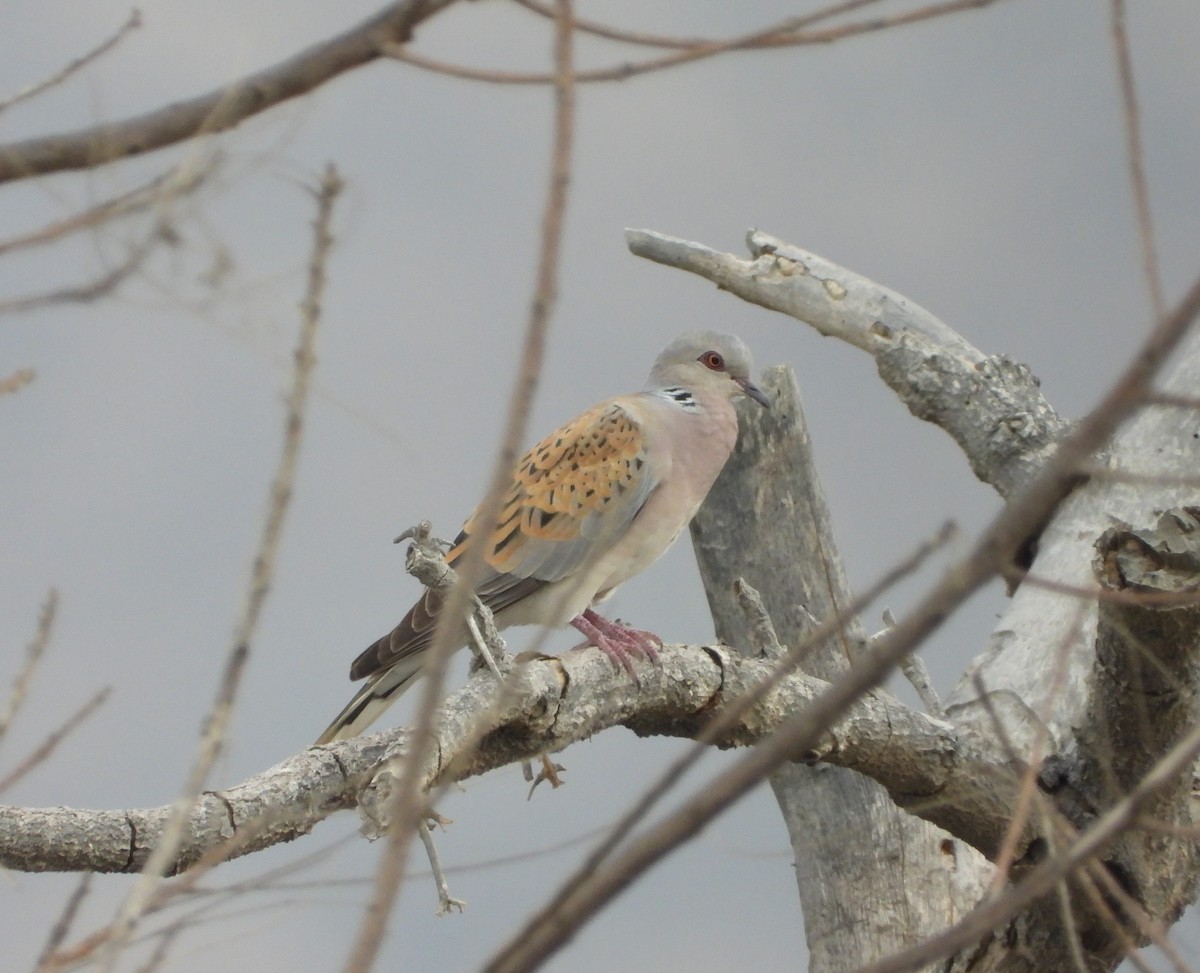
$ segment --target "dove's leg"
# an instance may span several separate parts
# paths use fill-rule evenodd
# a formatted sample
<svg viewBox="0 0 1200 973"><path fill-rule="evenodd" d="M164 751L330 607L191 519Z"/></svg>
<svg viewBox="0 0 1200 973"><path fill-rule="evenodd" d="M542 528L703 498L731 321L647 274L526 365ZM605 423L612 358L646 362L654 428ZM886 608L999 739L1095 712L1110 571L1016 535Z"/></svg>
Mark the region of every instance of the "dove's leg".
<svg viewBox="0 0 1200 973"><path fill-rule="evenodd" d="M616 664L620 665L636 680L636 675L632 662L634 652L643 654L655 662L659 661L657 649L661 647L663 641L652 633L627 626L604 618L589 608L571 620L570 624L589 640L584 644L597 646Z"/></svg>

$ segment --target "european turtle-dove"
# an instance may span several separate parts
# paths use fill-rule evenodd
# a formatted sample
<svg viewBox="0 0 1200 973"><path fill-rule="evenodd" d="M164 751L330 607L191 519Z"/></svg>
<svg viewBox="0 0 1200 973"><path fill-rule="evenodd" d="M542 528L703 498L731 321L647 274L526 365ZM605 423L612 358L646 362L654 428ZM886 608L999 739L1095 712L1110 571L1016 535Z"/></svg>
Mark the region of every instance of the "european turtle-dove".
<svg viewBox="0 0 1200 973"><path fill-rule="evenodd" d="M475 537L486 538L485 566L474 590L494 613L497 626L570 624L632 674L631 651L654 658L658 637L602 618L592 608L660 557L694 516L734 448L738 426L732 399L743 394L768 407L767 396L751 381L751 356L745 344L735 336L706 331L682 334L658 356L643 391L601 402L548 436L521 458L502 502L497 526L490 531L478 522L479 510L467 521L446 558L453 567ZM353 736L369 726L418 675L434 636L442 595L429 588L396 627L362 653L351 666L350 677L368 681L318 739L318 744ZM459 648L467 643L465 625L458 639Z"/></svg>

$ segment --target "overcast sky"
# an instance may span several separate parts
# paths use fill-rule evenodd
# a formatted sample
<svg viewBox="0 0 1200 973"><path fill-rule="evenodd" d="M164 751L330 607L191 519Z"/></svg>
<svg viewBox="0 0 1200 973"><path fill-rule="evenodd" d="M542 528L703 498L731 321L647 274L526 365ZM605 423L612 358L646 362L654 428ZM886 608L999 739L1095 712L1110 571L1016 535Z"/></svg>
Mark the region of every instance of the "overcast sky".
<svg viewBox="0 0 1200 973"><path fill-rule="evenodd" d="M175 212L179 241L102 304L54 307L0 321L0 373L32 366L36 383L0 401L0 617L7 640L0 680L14 673L50 585L62 593L54 639L26 709L0 752L6 769L102 685L114 695L54 760L3 796L9 804L156 807L178 794L227 652L276 462L314 208L307 188L333 160L349 185L338 207L313 402L275 583L240 694L232 743L211 784L228 786L306 746L350 697L349 660L396 622L418 591L390 538L423 517L450 536L479 497L491 464L531 298L554 98L544 87L491 87L377 62L214 140L81 175L55 176L3 188L0 240L131 188L179 161L223 154L215 180ZM679 331L700 326L738 332L763 364L786 363L796 369L850 579L863 587L952 517L970 533L999 506L942 433L911 418L880 383L867 356L680 273L629 256L622 228L646 227L742 254L745 229L756 226L861 272L926 306L980 348L1029 363L1060 412L1085 412L1147 329L1151 311L1141 271L1106 3L1000 0L984 10L824 46L739 54L581 91L560 293L529 442L599 399L640 387L656 352ZM614 731L562 754L569 786L531 800L515 767L473 781L440 808L456 824L438 841L466 915L436 920L431 883L413 881L396 912L379 970L474 970L584 853L587 842L549 850L608 821L683 745ZM547 968L558 971L804 969L803 939L786 836L768 789L761 788L613 905ZM216 87L358 22L372 2L143 0L143 25L106 58L49 94L0 115L2 141L111 121ZM1191 0L1137 0L1128 16L1167 295L1189 284L1200 253L1200 5ZM354 934L378 851L353 838L297 879L338 878L358 883L277 890L220 906L172 952L170 971L337 969ZM129 15L125 2L12 0L0 7L0 97L46 76L109 34ZM418 51L475 65L545 70L552 40L547 23L513 5L494 0L460 5L418 31ZM713 637L687 541L620 593L613 612L674 642ZM720 37L770 25L811 3L579 2L578 13L641 30ZM82 282L117 264L146 228L133 221L69 243L0 260L0 301ZM0 885L0 935L10 969L29 968L76 878L9 874ZM1004 598L989 589L924 651L943 690L982 647ZM301 841L219 870L211 885L247 879L353 836L357 820L344 812ZM118 876L96 882L79 931L105 922L131 882ZM581 40L580 62L600 66L645 55L643 50ZM694 788L729 758L717 754L688 784ZM919 588L910 583L888 602L901 611ZM1197 934L1178 930L1185 955L1196 956Z"/></svg>

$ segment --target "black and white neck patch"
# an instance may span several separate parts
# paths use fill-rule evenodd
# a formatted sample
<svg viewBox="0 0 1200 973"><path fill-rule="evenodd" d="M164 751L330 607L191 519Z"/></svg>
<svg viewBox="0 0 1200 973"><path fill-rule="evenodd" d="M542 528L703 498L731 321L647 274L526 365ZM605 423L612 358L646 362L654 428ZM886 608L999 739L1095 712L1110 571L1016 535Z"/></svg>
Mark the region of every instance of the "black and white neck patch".
<svg viewBox="0 0 1200 973"><path fill-rule="evenodd" d="M657 391L664 398L675 403L685 410L694 411L699 408L699 403L690 390L682 387L668 387Z"/></svg>

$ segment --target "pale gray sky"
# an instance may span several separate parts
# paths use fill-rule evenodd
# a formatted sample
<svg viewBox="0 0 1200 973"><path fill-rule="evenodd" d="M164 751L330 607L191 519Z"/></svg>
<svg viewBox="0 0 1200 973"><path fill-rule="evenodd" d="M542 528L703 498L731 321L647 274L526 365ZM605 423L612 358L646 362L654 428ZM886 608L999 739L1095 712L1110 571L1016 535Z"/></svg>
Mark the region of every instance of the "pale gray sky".
<svg viewBox="0 0 1200 973"><path fill-rule="evenodd" d="M101 685L115 695L60 755L5 796L10 804L155 807L176 796L224 661L276 459L313 208L305 189L331 159L349 184L339 208L312 410L275 585L239 699L233 745L211 783L227 786L307 745L349 697L348 661L396 621L418 591L390 538L424 516L449 535L481 495L530 301L553 97L545 88L493 88L380 62L217 139L226 161L216 182L182 207L182 242L106 303L11 316L0 325L0 373L31 365L38 381L1 403L0 618L8 643L0 678L14 671L48 586L61 589L59 624L27 709L0 754L7 767ZM681 329L713 326L745 337L761 365L789 362L797 371L850 577L863 586L951 517L970 530L999 506L942 434L905 414L862 354L626 252L621 229L642 226L741 253L744 230L754 225L870 276L930 308L980 348L1028 362L1061 412L1076 416L1098 397L1150 320L1128 182L1107 3L1003 0L982 11L826 46L734 55L578 93L578 137L558 307L529 441L601 398L640 387L655 352ZM575 973L628 968L696 970L804 968L803 943L786 835L763 787L613 905L547 968ZM144 25L107 58L52 93L0 116L2 141L117 119L212 88L350 25L376 8L366 2L144 0ZM441 809L456 822L439 847L451 868L539 850L601 826L681 748L615 731L563 754L569 786L531 800L516 768L472 782ZM1189 0L1139 0L1129 11L1153 202L1169 296L1191 279L1199 250L1200 6ZM236 914L191 931L172 955L171 971L338 969L369 892L363 884L274 892L216 909ZM471 903L465 916L438 920L427 881L405 889L379 970L473 970L584 853L585 843L523 863L451 874L452 892ZM13 0L0 9L0 95L45 76L111 32L129 13L125 3ZM545 68L551 32L534 16L495 0L461 5L419 31L418 50L479 65ZM197 150L193 145L114 167L5 187L0 239L136 185ZM713 635L687 542L619 594L615 611L673 641ZM629 1L579 4L579 13L640 29L720 36L768 25L812 4ZM77 281L116 263L142 227L131 223L66 246L0 260L0 301ZM75 878L10 874L0 886L0 933L11 969L29 967ZM990 590L924 652L943 689L982 646L1002 596ZM355 832L354 815L342 813L305 840L218 871L214 885L292 862ZM353 840L307 877L368 878L377 850ZM131 880L98 880L79 929L105 921ZM634 49L581 41L581 61L602 65L643 55ZM215 288L202 281L220 250L233 267ZM910 584L889 602L901 610L917 589ZM715 754L691 788L727 758Z"/></svg>

